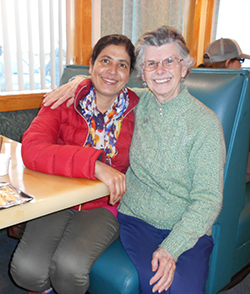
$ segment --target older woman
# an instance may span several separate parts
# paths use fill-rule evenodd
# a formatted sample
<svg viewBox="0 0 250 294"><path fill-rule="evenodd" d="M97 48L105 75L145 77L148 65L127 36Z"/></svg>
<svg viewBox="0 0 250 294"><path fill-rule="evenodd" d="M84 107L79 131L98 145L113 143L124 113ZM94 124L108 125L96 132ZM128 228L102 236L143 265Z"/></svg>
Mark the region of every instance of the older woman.
<svg viewBox="0 0 250 294"><path fill-rule="evenodd" d="M220 211L222 203L223 187L223 172L225 157L225 148L222 128L218 117L209 109L189 94L187 89L181 82L189 71L191 62L188 49L183 38L179 32L169 27L162 27L154 31L146 33L139 41L136 50L137 61L143 79L147 84L150 90L142 90L139 94L140 100L135 113L135 126L132 143L130 149L130 166L126 174L127 190L120 203L118 218L120 225L120 238L125 248L138 270L141 288L141 293L162 292L169 289L166 293L176 294L183 293L188 294L205 293L205 285L208 274L209 259L213 246L213 241L211 235L212 226Z"/></svg>
<svg viewBox="0 0 250 294"><path fill-rule="evenodd" d="M126 188L125 173L129 164L129 149L132 138L134 123L134 116L133 109L138 102L138 97L125 87L135 63L134 46L128 38L122 35L109 35L100 39L95 46L91 56L90 69L91 79L82 80L74 94L76 98L75 104L68 108L65 104L54 110L44 106L23 136L22 155L24 163L28 168L45 173L72 177L96 179L103 181L109 188L111 195L28 222L23 236L15 252L11 265L11 274L17 284L24 288L41 293L48 293L47 289L52 286L56 293L64 294L82 294L87 291L89 284L89 272L94 262L111 243L118 237L119 225L117 218L117 205Z"/></svg>
<svg viewBox="0 0 250 294"><path fill-rule="evenodd" d="M138 270L140 285L140 293L146 294L154 292L173 294L197 294L205 293L205 286L208 275L209 260L213 247L213 240L211 234L212 226L220 211L222 203L223 187L223 174L225 158L225 148L223 132L220 121L214 113L191 95L182 83L192 66L192 60L189 55L189 50L181 34L171 27L164 26L151 32L145 33L139 41L136 49L137 65L143 80L149 88L135 90L140 99L135 111L135 125L133 137L130 149L130 165L126 174L127 189L119 205L118 220L120 224L120 239L125 249Z"/></svg>

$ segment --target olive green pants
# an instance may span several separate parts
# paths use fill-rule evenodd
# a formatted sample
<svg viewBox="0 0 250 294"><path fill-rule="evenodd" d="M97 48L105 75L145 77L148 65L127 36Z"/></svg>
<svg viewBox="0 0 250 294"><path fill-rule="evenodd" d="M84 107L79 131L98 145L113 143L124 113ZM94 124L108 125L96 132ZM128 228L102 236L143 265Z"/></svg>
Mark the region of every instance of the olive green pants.
<svg viewBox="0 0 250 294"><path fill-rule="evenodd" d="M59 294L82 294L86 292L89 286L89 273L93 264L111 243L116 240L119 234L119 224L115 216L108 210L104 208L91 209L93 210L79 211L69 209L36 219L32 221L28 222L22 238L14 254L11 264L11 274L15 282L20 286L28 290L38 292L42 292L51 287Z"/></svg>

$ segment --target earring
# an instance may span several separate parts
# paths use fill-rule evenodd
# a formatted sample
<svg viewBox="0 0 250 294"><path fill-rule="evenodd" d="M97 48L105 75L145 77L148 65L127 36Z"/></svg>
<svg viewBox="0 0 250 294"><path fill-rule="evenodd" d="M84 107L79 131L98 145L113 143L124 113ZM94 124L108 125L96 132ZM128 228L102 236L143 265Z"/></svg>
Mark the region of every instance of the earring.
<svg viewBox="0 0 250 294"><path fill-rule="evenodd" d="M146 87L147 87L147 84L144 80L143 82L143 86Z"/></svg>
<svg viewBox="0 0 250 294"><path fill-rule="evenodd" d="M183 83L185 82L185 78L183 77L181 77L180 82Z"/></svg>

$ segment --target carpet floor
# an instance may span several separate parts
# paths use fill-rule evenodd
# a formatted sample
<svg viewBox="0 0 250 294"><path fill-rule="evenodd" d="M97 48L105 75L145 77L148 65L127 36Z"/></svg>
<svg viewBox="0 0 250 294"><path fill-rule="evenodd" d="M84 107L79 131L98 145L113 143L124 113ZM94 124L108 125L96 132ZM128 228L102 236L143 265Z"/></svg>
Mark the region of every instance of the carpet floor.
<svg viewBox="0 0 250 294"><path fill-rule="evenodd" d="M249 275L245 277L243 281L242 281L238 284L232 288L228 290L220 292L222 294L249 294L250 292L250 274L247 274Z"/></svg>
<svg viewBox="0 0 250 294"><path fill-rule="evenodd" d="M10 276L9 271L9 265L11 258L12 254L14 251L17 244L17 240L12 238L8 237L6 230L0 230L0 294L27 294L28 292L18 287L13 281ZM220 294L250 294L250 273L245 278L232 288L228 290L220 292ZM111 292L106 294L112 294ZM183 292L179 294L184 294Z"/></svg>
<svg viewBox="0 0 250 294"><path fill-rule="evenodd" d="M14 283L11 278L9 274L9 265L11 258L11 256L17 244L17 240L9 237L8 238L6 230L1 230L0 233L0 294L27 294L28 292L20 288L16 285Z"/></svg>

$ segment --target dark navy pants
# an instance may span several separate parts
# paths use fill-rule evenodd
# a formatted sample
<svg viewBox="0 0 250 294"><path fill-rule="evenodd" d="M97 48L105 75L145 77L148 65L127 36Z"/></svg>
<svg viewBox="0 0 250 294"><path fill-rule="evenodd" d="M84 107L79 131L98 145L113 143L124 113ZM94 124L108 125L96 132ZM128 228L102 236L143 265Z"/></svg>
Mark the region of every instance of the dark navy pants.
<svg viewBox="0 0 250 294"><path fill-rule="evenodd" d="M170 232L169 230L159 230L139 219L118 213L118 220L120 224L120 238L123 245L129 256L136 267L138 272L140 284L140 294L147 294L152 293L153 284L151 287L149 281L154 274L151 268L151 261L153 252L157 249L160 243L167 237ZM205 235L199 239L195 246L181 255L176 264L176 269L173 282L170 288L162 293L169 294L205 294L205 287L208 276L209 264L209 260L213 247L213 241L211 236Z"/></svg>

